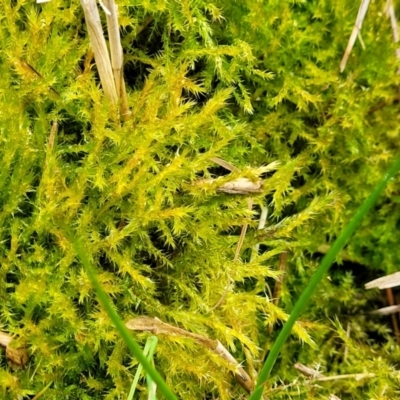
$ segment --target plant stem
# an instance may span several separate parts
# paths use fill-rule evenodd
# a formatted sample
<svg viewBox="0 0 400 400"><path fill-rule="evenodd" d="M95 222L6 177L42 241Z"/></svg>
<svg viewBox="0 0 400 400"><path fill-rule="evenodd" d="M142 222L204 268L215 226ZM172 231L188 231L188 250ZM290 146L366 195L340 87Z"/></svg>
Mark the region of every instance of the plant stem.
<svg viewBox="0 0 400 400"><path fill-rule="evenodd" d="M155 336L150 336L147 340L144 348L143 353L149 360L151 363L151 359L158 341L158 338ZM136 388L138 382L143 368L141 364L139 364L132 384L130 392L128 396L127 400L133 400L133 398Z"/></svg>
<svg viewBox="0 0 400 400"><path fill-rule="evenodd" d="M388 182L396 173L400 168L400 155L380 182L376 186L369 196L361 206L345 228L343 230L323 259L319 267L314 274L309 284L303 292L295 305L291 314L273 345L258 378L255 390L248 400L260 400L263 392L264 384L268 378L270 373L283 346L290 334L293 326L305 309L310 299L333 262L348 240L360 224L363 218L376 202Z"/></svg>
<svg viewBox="0 0 400 400"><path fill-rule="evenodd" d="M100 302L113 322L119 334L123 339L128 347L141 364L146 372L151 377L167 400L177 400L177 398L165 382L161 376L146 358L137 342L134 340L116 311L113 306L106 293L101 286L97 278L93 267L82 245L81 240L75 237L72 241L75 250L86 270L88 274L92 284L96 290L98 298Z"/></svg>

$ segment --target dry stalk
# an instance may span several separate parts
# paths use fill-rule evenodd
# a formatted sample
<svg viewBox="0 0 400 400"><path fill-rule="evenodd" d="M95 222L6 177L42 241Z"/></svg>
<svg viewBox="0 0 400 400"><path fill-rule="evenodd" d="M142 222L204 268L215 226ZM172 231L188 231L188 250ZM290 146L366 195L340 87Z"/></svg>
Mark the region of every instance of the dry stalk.
<svg viewBox="0 0 400 400"><path fill-rule="evenodd" d="M241 249L243 244L248 227L248 223L245 223L242 227L240 236L237 244L233 261L237 262L239 258ZM228 274L228 282L221 297L211 310L212 311L213 311L217 308L224 302L229 291L230 287L233 282L231 277ZM253 202L252 198L248 198L248 209L251 210L253 206Z"/></svg>
<svg viewBox="0 0 400 400"><path fill-rule="evenodd" d="M48 384L39 392L32 398L32 400L36 400L38 399L49 389L53 382L52 381Z"/></svg>
<svg viewBox="0 0 400 400"><path fill-rule="evenodd" d="M394 42L397 44L400 40L399 35L398 25L392 0L387 0L386 6L387 12L387 14L390 19L393 37ZM396 56L399 61L400 59L400 48L397 48L395 51ZM400 99L400 85L398 88L398 95ZM397 70L397 74L400 74L400 66Z"/></svg>
<svg viewBox="0 0 400 400"><path fill-rule="evenodd" d="M248 227L248 223L245 223L242 227L240 236L237 244L233 261L236 262L239 258L240 253ZM233 282L229 274L228 276L228 281L226 286L222 295L218 301L213 307L210 311L214 311L217 308L224 302L229 291L230 287ZM216 163L230 171L238 172L240 170L230 163L218 157L214 157L210 159ZM237 186L233 185L228 188L232 191L225 190L221 190L229 193L244 194L243 187L241 192L239 191ZM248 198L248 209L251 210L253 206L253 202L252 198ZM231 182L234 183L240 180L238 180ZM259 187L261 189L261 182ZM227 184L223 185L226 186Z"/></svg>
<svg viewBox="0 0 400 400"><path fill-rule="evenodd" d="M57 120L55 119L52 124L52 125L48 142L48 149L51 150L53 149L58 126Z"/></svg>
<svg viewBox="0 0 400 400"><path fill-rule="evenodd" d="M275 305L277 305L279 301L282 286L283 276L284 270L285 272L286 266L288 252L287 251L283 251L280 255L278 270L279 271L283 273L279 276L276 282L274 290L273 301Z"/></svg>
<svg viewBox="0 0 400 400"><path fill-rule="evenodd" d="M22 60L15 60L14 65L18 68L16 69L21 69L25 71L28 75L34 79L38 78L43 79L43 77L41 73L30 64ZM59 97L60 95L57 90L55 90L52 86L48 86L49 90Z"/></svg>
<svg viewBox="0 0 400 400"><path fill-rule="evenodd" d="M300 363L295 363L293 367L303 374L304 375L311 378L321 377L325 376L322 374L318 371L304 365Z"/></svg>
<svg viewBox="0 0 400 400"><path fill-rule="evenodd" d="M357 37L361 38L360 33L362 26L370 1L371 0L362 0L359 9L355 24L348 43L340 65L340 72L343 72L346 66L347 62L357 38ZM361 41L362 45L363 45L362 38Z"/></svg>
<svg viewBox="0 0 400 400"><path fill-rule="evenodd" d="M232 172L235 171L235 172L239 172L239 169L232 164L218 157L211 157L210 160L228 170Z"/></svg>
<svg viewBox="0 0 400 400"><path fill-rule="evenodd" d="M393 313L391 316L393 327L394 332L396 339L397 342L400 343L400 333L398 324L398 320L397 316ZM395 306L394 298L392 290L392 288L386 288L386 293L388 301L389 306Z"/></svg>
<svg viewBox="0 0 400 400"><path fill-rule="evenodd" d="M111 61L115 82L117 94L120 101L121 113L121 117L125 120L127 120L131 114L129 109L127 96L124 77L123 74L123 52L120 38L118 18L118 7L113 0L104 0L108 11L110 12L106 13L107 27L110 45Z"/></svg>
<svg viewBox="0 0 400 400"><path fill-rule="evenodd" d="M261 209L261 213L258 226L257 228L258 230L262 230L264 229L266 225L266 221L268 216L268 207L266 206L262 206ZM258 242L254 247L254 252L253 250L251 259L252 260L257 256L259 252L260 245Z"/></svg>
<svg viewBox="0 0 400 400"><path fill-rule="evenodd" d="M149 16L147 16L144 21L144 23L136 28L136 35L139 35L154 19L153 17Z"/></svg>
<svg viewBox="0 0 400 400"><path fill-rule="evenodd" d="M347 344L345 346L343 359L345 363L347 361L348 355L348 349L349 351ZM347 327L346 334L347 338L350 338L351 328L350 322L349 324L348 322Z"/></svg>
<svg viewBox="0 0 400 400"><path fill-rule="evenodd" d="M85 56L83 74L84 72L84 74L89 72L91 68L94 55L93 50L90 48L89 48Z"/></svg>
<svg viewBox="0 0 400 400"><path fill-rule="evenodd" d="M299 363L294 364L294 368L298 370L302 373L310 378L310 380L321 382L326 381L346 379L354 379L358 381L364 379L368 378L372 378L377 375L373 373L366 373L346 374L340 375L326 376L317 371Z"/></svg>
<svg viewBox="0 0 400 400"><path fill-rule="evenodd" d="M96 2L95 0L80 0L83 9L91 44L93 51L102 86L105 94L113 107L116 107L118 102L118 98L108 51L101 24L100 17Z"/></svg>
<svg viewBox="0 0 400 400"><path fill-rule="evenodd" d="M395 309L396 304L395 303L392 288L400 285L400 272L396 272L396 273L385 276L374 280L365 284L366 289L378 288L382 290L386 288L386 294L389 306L377 312L383 314L391 314L393 328L397 342L400 343L400 332L398 324L398 318L393 311L396 312Z"/></svg>
<svg viewBox="0 0 400 400"><path fill-rule="evenodd" d="M389 315L400 312L400 305L393 305L395 306L390 306L379 309L371 312L371 314L388 315Z"/></svg>
<svg viewBox="0 0 400 400"><path fill-rule="evenodd" d="M235 368L234 376L237 382L246 390L250 393L254 387L254 383L247 373L223 345L218 340L214 340L201 335L192 333L185 330L163 322L157 318L153 318L144 316L141 316L131 320L126 323L126 328L136 331L145 331L153 333L154 335L161 334L190 338L199 344L205 347L222 358Z"/></svg>
<svg viewBox="0 0 400 400"><path fill-rule="evenodd" d="M399 42L399 35L396 17L395 18L395 13L394 9L393 2L392 0L387 0L387 2L385 6L385 11L388 17L390 18L393 36L394 41L395 43Z"/></svg>
<svg viewBox="0 0 400 400"><path fill-rule="evenodd" d="M392 274L384 276L369 282L365 284L365 288L368 289L378 288L382 290L383 289L391 288L393 287L400 286L400 272L397 272Z"/></svg>
<svg viewBox="0 0 400 400"><path fill-rule="evenodd" d="M354 379L358 381L369 378L373 378L377 375L373 373L357 373L355 374L345 374L341 375L329 376L316 377L314 380L319 382L336 380L349 379Z"/></svg>

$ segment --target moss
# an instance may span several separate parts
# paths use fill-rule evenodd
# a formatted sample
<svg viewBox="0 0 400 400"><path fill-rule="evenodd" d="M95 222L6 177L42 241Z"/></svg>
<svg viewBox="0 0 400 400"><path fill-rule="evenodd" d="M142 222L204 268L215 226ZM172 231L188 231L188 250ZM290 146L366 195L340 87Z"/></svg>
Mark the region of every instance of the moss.
<svg viewBox="0 0 400 400"><path fill-rule="evenodd" d="M380 14L380 4L371 4L362 34L366 51L356 45L344 74L339 74L339 64L357 13L357 6L351 1L183 1L179 2L119 1L121 33L125 56L125 73L132 118L120 125L113 120L100 86L95 65L90 65L89 41L79 1L53 1L36 5L22 0L0 3L1 23L0 96L0 322L2 329L27 341L31 357L28 369L11 371L2 355L0 373L0 393L5 400L35 394L53 380L43 399L110 399L127 397L137 364L122 343L96 299L85 270L81 265L62 226L72 227L85 242L85 249L95 264L99 280L125 320L144 314L221 341L253 376L257 372L280 327L316 266L318 246L331 243L382 175L398 149L398 77L389 21ZM386 319L366 316L381 301L379 293L364 292L363 283L381 274L395 272L399 263L398 244L399 198L396 178L345 250L362 264L337 266L296 328L273 373L271 388L283 382L291 386L274 390L273 398L322 398L332 393L344 398L395 398L399 387L396 366L400 355ZM161 336L155 355L156 366L180 398L239 398L243 394L222 360L212 358L194 343ZM201 185L198 180L229 176L210 159L217 156L240 168L232 177L264 178L262 193L253 196L253 213L247 209L248 196L223 194L214 186ZM319 365L324 374L377 373L374 379L314 383L300 380L292 365L296 361L309 365ZM267 287L276 285L279 253L289 251L279 304L273 303ZM250 225L238 262L232 262L242 225ZM260 207L268 206L267 227L261 231L256 230ZM222 306L213 309L225 291L229 275L234 281ZM257 168L279 160L277 170L265 172ZM48 142L55 120L58 124L54 147ZM148 334L134 336L143 345ZM145 384L140 389L140 398L146 398ZM254 245L260 244L260 253L255 255Z"/></svg>

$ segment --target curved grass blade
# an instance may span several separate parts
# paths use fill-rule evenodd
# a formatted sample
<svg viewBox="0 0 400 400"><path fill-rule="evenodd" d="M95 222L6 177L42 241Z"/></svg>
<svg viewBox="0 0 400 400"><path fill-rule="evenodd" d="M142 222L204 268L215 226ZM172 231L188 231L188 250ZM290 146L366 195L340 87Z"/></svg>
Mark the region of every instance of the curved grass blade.
<svg viewBox="0 0 400 400"><path fill-rule="evenodd" d="M151 377L167 400L177 400L177 398L160 375L144 355L139 345L133 338L125 326L123 322L114 308L106 293L101 286L96 276L96 274L84 249L81 242L78 238L73 238L72 240L74 248L87 272L92 284L96 291L99 300L102 305L113 322L117 330L134 356L136 357L143 367L147 374L151 376Z"/></svg>
<svg viewBox="0 0 400 400"><path fill-rule="evenodd" d="M146 374L146 377L148 389L148 400L156 400L156 394L157 386L149 374ZM153 366L153 357L158 340L157 336L152 336L149 338L150 342L150 346L149 351L147 357L150 363L151 362Z"/></svg>
<svg viewBox="0 0 400 400"><path fill-rule="evenodd" d="M400 155L380 182L376 186L369 196L361 206L345 228L343 230L323 259L319 267L314 274L309 284L303 292L295 305L291 314L273 345L270 351L266 361L261 371L254 391L248 400L260 400L263 392L264 384L268 378L270 373L283 346L290 334L293 326L304 310L313 294L338 254L342 249L347 241L361 223L362 219L373 206L376 202L387 183L396 173L400 168Z"/></svg>
<svg viewBox="0 0 400 400"><path fill-rule="evenodd" d="M155 336L150 336L147 340L144 348L143 353L149 360L151 363L152 356L154 353L154 351L158 341L158 338ZM136 388L138 382L143 368L141 364L139 364L132 384L130 392L128 396L127 400L133 400L133 398Z"/></svg>

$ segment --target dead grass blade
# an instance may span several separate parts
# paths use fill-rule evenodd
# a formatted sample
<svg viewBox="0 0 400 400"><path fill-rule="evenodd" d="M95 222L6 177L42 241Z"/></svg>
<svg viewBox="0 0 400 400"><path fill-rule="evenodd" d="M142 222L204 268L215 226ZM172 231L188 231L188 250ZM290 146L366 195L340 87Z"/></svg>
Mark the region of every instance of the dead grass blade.
<svg viewBox="0 0 400 400"><path fill-rule="evenodd" d="M100 17L96 2L95 0L80 0L84 11L85 19L90 39L91 45L93 49L95 59L101 82L105 94L112 106L116 106L118 102L118 98L116 89L111 65L108 51L101 24Z"/></svg>
<svg viewBox="0 0 400 400"><path fill-rule="evenodd" d="M129 109L127 96L124 77L123 74L123 52L120 38L118 18L118 6L116 5L114 0L104 0L104 4L108 11L108 13L106 13L107 27L110 45L111 61L115 82L116 90L120 101L121 113L122 119L127 120L131 114Z"/></svg>
<svg viewBox="0 0 400 400"><path fill-rule="evenodd" d="M340 72L343 72L346 66L346 65L358 35L362 44L363 44L360 34L362 26L370 1L371 0L362 0L359 9L355 24L352 32L347 46L340 65Z"/></svg>

